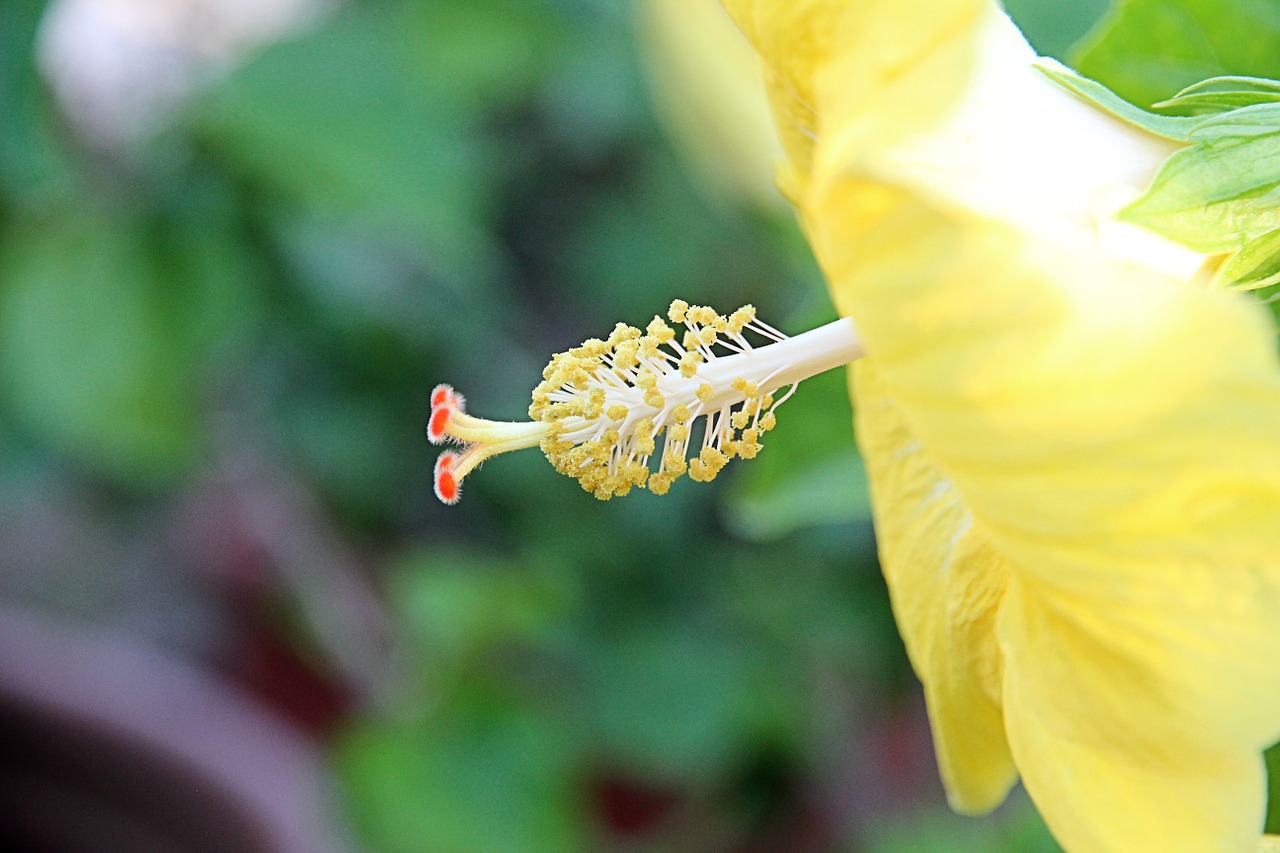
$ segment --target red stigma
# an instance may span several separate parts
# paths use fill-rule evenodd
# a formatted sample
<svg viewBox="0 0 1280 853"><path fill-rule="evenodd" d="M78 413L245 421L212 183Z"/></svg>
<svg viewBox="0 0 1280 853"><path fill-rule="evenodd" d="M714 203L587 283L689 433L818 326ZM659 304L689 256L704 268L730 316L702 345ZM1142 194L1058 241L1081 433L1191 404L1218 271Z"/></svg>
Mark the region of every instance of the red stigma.
<svg viewBox="0 0 1280 853"><path fill-rule="evenodd" d="M454 394L452 387L446 384L439 384L433 390L430 398L432 410L442 407L453 398Z"/></svg>
<svg viewBox="0 0 1280 853"><path fill-rule="evenodd" d="M446 429L453 410L449 405L433 408L428 424L427 431L428 440L433 444L440 444L446 437Z"/></svg>
<svg viewBox="0 0 1280 853"><path fill-rule="evenodd" d="M441 454L435 465L434 476L434 489L437 497L444 503L448 505L456 504L460 497L460 485L453 473L453 466L457 458L454 453L448 452Z"/></svg>

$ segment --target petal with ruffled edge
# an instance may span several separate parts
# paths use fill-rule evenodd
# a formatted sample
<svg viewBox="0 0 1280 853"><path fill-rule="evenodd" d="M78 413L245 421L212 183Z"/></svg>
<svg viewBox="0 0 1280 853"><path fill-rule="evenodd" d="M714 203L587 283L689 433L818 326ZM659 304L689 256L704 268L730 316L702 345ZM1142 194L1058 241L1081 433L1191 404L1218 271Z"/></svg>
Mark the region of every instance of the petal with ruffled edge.
<svg viewBox="0 0 1280 853"><path fill-rule="evenodd" d="M1001 707L1003 663L995 635L996 613L1007 583L1008 566L972 526L972 518L952 483L943 477L929 459L871 364L864 360L856 365L860 390L856 426L868 471L882 561L894 609L911 661L924 686L939 767L952 807L965 813L983 813L1000 804L1018 777L1005 738Z"/></svg>

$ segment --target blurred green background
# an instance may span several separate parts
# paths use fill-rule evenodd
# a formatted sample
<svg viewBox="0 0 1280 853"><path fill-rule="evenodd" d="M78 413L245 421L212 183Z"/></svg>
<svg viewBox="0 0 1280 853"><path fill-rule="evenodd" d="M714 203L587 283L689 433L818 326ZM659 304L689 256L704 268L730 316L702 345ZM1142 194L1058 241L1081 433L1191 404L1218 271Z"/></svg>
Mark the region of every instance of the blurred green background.
<svg viewBox="0 0 1280 853"><path fill-rule="evenodd" d="M31 850L131 849L138 834L168 840L153 849L317 849L259 832L252 843L180 826L312 824L332 848L397 853L1008 851L1057 850L1021 794L989 819L950 816L936 778L920 692L904 658L875 561L873 536L842 375L811 380L785 408L764 454L706 486L683 481L667 496L596 503L532 452L495 459L468 480L461 505L443 508L431 492L432 451L421 438L431 386L449 380L482 416L519 419L548 356L626 321L643 324L676 296L728 310L748 302L783 330L799 331L833 316L819 277L787 209L718 189L686 154L650 94L665 72L634 5L623 0L464 0L250 3L2 0L0 44L0 625L32 641L0 662L1 711L27 727L2 741L0 784L0 834ZM1144 3L1127 3L1129 18L1096 36L1082 61L1122 92L1168 94L1210 67L1187 46L1152 84L1151 62L1135 67ZM1041 50L1063 56L1104 10L1105 2L1009 1L1008 6ZM170 664L201 679L217 712L157 743L152 713L180 689ZM241 724L310 757L306 806L289 786L249 795L267 760ZM144 653L123 664L75 665L106 642ZM74 757L48 752L71 732L84 744ZM167 811L146 791L171 777ZM1168 34L1153 53L1166 57L1184 44ZM79 705L50 684L83 684Z"/></svg>

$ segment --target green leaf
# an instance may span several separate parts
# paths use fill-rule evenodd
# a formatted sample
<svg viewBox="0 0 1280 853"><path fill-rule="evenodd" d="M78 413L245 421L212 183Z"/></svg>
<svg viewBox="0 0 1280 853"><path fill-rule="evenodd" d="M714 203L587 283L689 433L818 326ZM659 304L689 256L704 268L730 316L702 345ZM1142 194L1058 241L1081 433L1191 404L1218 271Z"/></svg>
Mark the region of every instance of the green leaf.
<svg viewBox="0 0 1280 853"><path fill-rule="evenodd" d="M1236 76L1227 76L1208 79L1187 87L1168 100L1154 104L1152 108L1175 110L1197 113L1220 112L1259 104L1280 102L1280 82L1259 78Z"/></svg>
<svg viewBox="0 0 1280 853"><path fill-rule="evenodd" d="M1194 250L1208 254L1242 251L1254 240L1280 227L1280 208L1273 192L1280 183L1280 104L1263 104L1205 118L1190 134L1191 146L1175 153L1164 163L1146 194L1121 212L1122 219L1149 229Z"/></svg>
<svg viewBox="0 0 1280 853"><path fill-rule="evenodd" d="M1074 63L1081 73L1110 87L1105 97L1091 97L1098 105L1159 135L1192 142L1192 146L1170 157L1145 195L1122 213L1122 217L1200 252L1233 254L1216 276L1220 285L1259 290L1275 283L1276 186L1280 185L1280 112L1280 83L1265 78L1280 76L1280 5L1249 0L1120 0L1074 52ZM1218 113L1206 121L1154 116L1126 105L1125 101L1188 113Z"/></svg>
<svg viewBox="0 0 1280 853"><path fill-rule="evenodd" d="M1280 77L1280 4L1255 0L1120 0L1073 52L1071 64L1086 76L1102 82L1125 100L1142 105L1152 104L1198 81L1232 74L1269 78Z"/></svg>
<svg viewBox="0 0 1280 853"><path fill-rule="evenodd" d="M1120 119L1159 136L1177 141L1185 141L1198 120L1193 118L1161 116L1136 107L1097 81L1078 75L1070 69L1050 60L1040 60L1034 67L1059 85L1102 110Z"/></svg>
<svg viewBox="0 0 1280 853"><path fill-rule="evenodd" d="M1280 101L1280 82L1239 76L1207 80L1185 88L1166 104L1214 106L1217 112L1199 117L1163 117L1132 106L1103 85L1078 76L1054 63L1043 63L1039 69L1051 79L1108 112L1149 131L1190 145L1174 153L1162 166L1145 194L1122 211L1121 218L1204 254L1234 254L1218 273L1218 283L1242 289L1258 289L1274 284L1274 238L1254 243L1280 229Z"/></svg>
<svg viewBox="0 0 1280 853"><path fill-rule="evenodd" d="M1209 142L1222 139L1242 139L1270 134L1280 131L1280 104L1262 103L1208 116L1197 120L1188 136L1190 142Z"/></svg>
<svg viewBox="0 0 1280 853"><path fill-rule="evenodd" d="M1243 290L1256 290L1280 283L1280 229L1271 231L1248 243L1222 266L1215 277L1215 284L1224 287L1232 287Z"/></svg>
<svg viewBox="0 0 1280 853"><path fill-rule="evenodd" d="M1270 834L1280 833L1280 744L1274 744L1264 752L1264 759L1267 771L1268 785L1268 804L1265 825L1265 831Z"/></svg>
<svg viewBox="0 0 1280 853"><path fill-rule="evenodd" d="M1075 0L1069 3L1049 2L1042 0L1005 0L1004 7L1028 39L1040 54L1062 58L1070 46L1081 37L1107 8L1108 0Z"/></svg>

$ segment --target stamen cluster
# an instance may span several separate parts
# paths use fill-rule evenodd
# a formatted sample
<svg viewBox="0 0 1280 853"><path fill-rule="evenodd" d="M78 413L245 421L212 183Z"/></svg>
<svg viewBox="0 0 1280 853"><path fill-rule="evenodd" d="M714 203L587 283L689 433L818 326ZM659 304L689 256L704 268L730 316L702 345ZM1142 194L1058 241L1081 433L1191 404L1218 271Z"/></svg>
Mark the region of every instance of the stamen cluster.
<svg viewBox="0 0 1280 853"><path fill-rule="evenodd" d="M754 307L747 305L727 316L677 300L670 305L668 321L685 326L681 339L663 318L655 317L644 331L620 322L606 340L592 339L551 359L534 394L529 416L550 426L540 446L557 470L575 478L600 500L627 494L634 487L647 487L656 494L665 494L675 480L687 473L694 481L711 481L732 457L753 458L761 448L761 437L777 423L773 410L778 403L767 386L773 375L728 375L711 367L736 355L738 368L747 369L749 362L741 358L756 349L744 334L748 331L772 343L787 337L756 318ZM656 470L650 469L660 436L664 439ZM690 459L691 447L699 447Z"/></svg>

